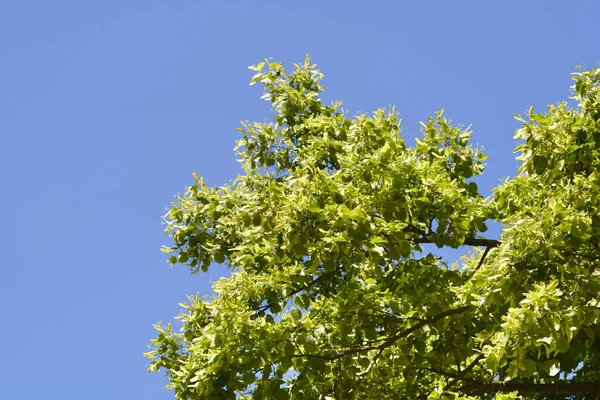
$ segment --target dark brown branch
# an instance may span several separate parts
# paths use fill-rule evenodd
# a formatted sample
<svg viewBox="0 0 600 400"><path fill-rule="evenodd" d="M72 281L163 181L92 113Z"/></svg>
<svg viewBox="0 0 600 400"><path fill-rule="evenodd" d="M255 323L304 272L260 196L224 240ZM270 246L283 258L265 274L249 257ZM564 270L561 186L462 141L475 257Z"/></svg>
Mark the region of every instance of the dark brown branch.
<svg viewBox="0 0 600 400"><path fill-rule="evenodd" d="M361 373L357 375L360 376L367 375L375 364L377 363L377 361L385 349L386 348L380 348L369 364L368 367Z"/></svg>
<svg viewBox="0 0 600 400"><path fill-rule="evenodd" d="M477 238L468 238L464 240L463 245L474 246L484 246L490 248L498 247L502 242L498 240L493 239ZM422 237L415 240L415 243L420 244L435 243L427 237Z"/></svg>
<svg viewBox="0 0 600 400"><path fill-rule="evenodd" d="M478 363L484 356L483 354L479 354L471 363L465 369L461 371L455 376L454 380L450 382L446 385L445 390L447 390L452 387L454 386L466 376Z"/></svg>
<svg viewBox="0 0 600 400"><path fill-rule="evenodd" d="M293 291L284 298L288 299L304 290L308 289L321 281L326 279L330 277L336 273L341 269L339 268L332 271L324 273L317 278L311 281L307 284ZM256 310L256 314L265 311L270 308L271 304L267 304L260 307Z"/></svg>
<svg viewBox="0 0 600 400"><path fill-rule="evenodd" d="M409 328L395 334L384 340L384 342L378 345L374 346L361 347L338 352L334 355L304 354L291 355L290 357L295 357L318 358L328 360L334 360L342 358L346 356L373 350L382 350L392 345L401 338L408 336L413 332L429 324L432 324L449 316L460 314L471 308L470 306L464 306L459 308L446 311L439 314L429 319L424 320L416 324Z"/></svg>
<svg viewBox="0 0 600 400"><path fill-rule="evenodd" d="M449 378L458 379L459 375L459 374L449 372L436 369L437 368L429 367L422 367L426 370ZM472 382L471 380L467 380L463 378L462 381Z"/></svg>
<svg viewBox="0 0 600 400"><path fill-rule="evenodd" d="M577 256L579 256L589 260L595 261L600 260L600 257L591 255L574 252L573 254Z"/></svg>
<svg viewBox="0 0 600 400"><path fill-rule="evenodd" d="M405 232L415 233L425 238L428 236L427 232L424 231L412 225L410 225L406 227L402 230Z"/></svg>
<svg viewBox="0 0 600 400"><path fill-rule="evenodd" d="M478 271L478 270L483 264L485 260L485 259L489 252L491 248L492 247L486 247L486 248L477 266L473 272L474 273Z"/></svg>
<svg viewBox="0 0 600 400"><path fill-rule="evenodd" d="M471 307L468 306L464 306L459 308L445 311L429 319L424 320L403 331L396 334L387 339L384 343L377 347L388 347L394 343L401 338L405 337L409 335L413 332L427 325L434 323L447 317L453 315L460 314L466 311Z"/></svg>
<svg viewBox="0 0 600 400"><path fill-rule="evenodd" d="M600 382L568 383L540 384L514 383L476 383L474 382L459 389L461 392L475 395L479 394L499 392L511 392L515 391L522 395L525 394L552 394L571 395L579 393L600 393Z"/></svg>
<svg viewBox="0 0 600 400"><path fill-rule="evenodd" d="M463 243L463 245L474 246L483 246L488 248L492 248L497 247L501 244L500 240L480 238L466 238ZM422 237L415 239L415 243L419 244L434 243L434 241L430 239L428 234L423 230L416 227L412 225L410 225L404 228L404 232L409 233L416 233Z"/></svg>

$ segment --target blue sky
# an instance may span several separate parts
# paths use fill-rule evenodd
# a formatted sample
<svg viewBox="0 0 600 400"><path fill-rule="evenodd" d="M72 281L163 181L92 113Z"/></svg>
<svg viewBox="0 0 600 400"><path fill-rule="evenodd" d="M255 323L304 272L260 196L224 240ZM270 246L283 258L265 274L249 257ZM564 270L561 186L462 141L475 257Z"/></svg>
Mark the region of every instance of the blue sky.
<svg viewBox="0 0 600 400"><path fill-rule="evenodd" d="M289 66L309 53L325 74L326 99L340 99L351 113L396 105L401 114L407 138L417 135L420 121L442 107L454 122L474 125L474 141L485 146L491 158L479 186L487 193L504 177L515 173L513 130L518 126L511 115L569 98L570 74L581 63L593 68L600 60L597 25L600 3L593 1L355 1L114 1L48 1L4 0L0 8L0 170L2 174L2 259L0 271L0 399L171 399L161 374L146 375L147 360L142 357L157 321L170 322L187 294L210 292L210 280L228 272L218 268L192 277L184 267L170 268L159 248L170 241L162 232L161 217L175 194L191 184L194 170L213 185L225 183L240 172L233 151L240 120L263 120L271 114L267 103L260 100L261 89L247 86L252 73L245 67L269 56Z"/></svg>

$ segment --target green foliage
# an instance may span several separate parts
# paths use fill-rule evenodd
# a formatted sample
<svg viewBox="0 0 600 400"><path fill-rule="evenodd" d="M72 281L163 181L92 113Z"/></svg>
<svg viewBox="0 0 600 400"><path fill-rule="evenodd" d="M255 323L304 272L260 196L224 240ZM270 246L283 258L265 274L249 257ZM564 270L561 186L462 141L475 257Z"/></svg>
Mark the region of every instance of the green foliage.
<svg viewBox="0 0 600 400"><path fill-rule="evenodd" d="M496 188L492 198L484 198L471 178L483 172L485 155L469 142L471 131L453 126L440 112L423 124L423 136L410 148L400 134L400 120L392 108L350 118L337 103L325 106L320 99L322 74L308 60L288 74L280 64L268 60L250 68L256 72L250 84L261 83L276 115L267 123L244 123L236 150L244 171L231 185L209 188L199 176L167 214L167 231L173 240L169 262L187 264L194 273L207 270L212 263L227 263L233 274L214 283L213 298L191 297L178 318L181 330L157 325L159 333L148 353L151 372L163 369L178 399L284 399L541 398L556 393L581 398L600 387L600 214L600 71L575 73L575 110L565 103L550 107L545 115L530 110L516 134L520 163L519 174ZM456 248L470 246L471 254L453 265L431 253L432 246ZM490 219L502 222L503 230L501 241L481 237Z"/></svg>

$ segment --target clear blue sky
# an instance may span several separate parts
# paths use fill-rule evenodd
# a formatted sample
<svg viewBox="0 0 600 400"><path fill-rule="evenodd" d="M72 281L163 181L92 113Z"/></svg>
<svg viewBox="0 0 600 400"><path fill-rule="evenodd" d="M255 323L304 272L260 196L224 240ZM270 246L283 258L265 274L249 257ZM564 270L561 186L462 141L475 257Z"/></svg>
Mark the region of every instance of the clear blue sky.
<svg viewBox="0 0 600 400"><path fill-rule="evenodd" d="M165 1L143 0L63 1L4 0L0 6L0 169L2 178L2 261L0 265L0 399L171 399L161 374L146 375L147 360L142 357L156 321L171 321L186 293L210 293L210 279L225 271L216 269L207 274L190 276L184 267L170 269L159 247L170 242L162 232L161 217L175 194L192 182L191 173L196 170L212 185L225 183L239 172L232 150L240 120L262 120L271 115L258 87L247 86L251 73L245 67L269 56L289 66L309 53L325 74L328 99L340 99L352 113L395 104L403 117L405 134L413 138L418 131L418 122L442 107L453 121L474 125L474 140L486 147L491 158L481 186L487 193L502 177L515 173L512 114L568 99L571 73L582 62L591 67L600 61L598 22L600 3L596 1L274 1Z"/></svg>

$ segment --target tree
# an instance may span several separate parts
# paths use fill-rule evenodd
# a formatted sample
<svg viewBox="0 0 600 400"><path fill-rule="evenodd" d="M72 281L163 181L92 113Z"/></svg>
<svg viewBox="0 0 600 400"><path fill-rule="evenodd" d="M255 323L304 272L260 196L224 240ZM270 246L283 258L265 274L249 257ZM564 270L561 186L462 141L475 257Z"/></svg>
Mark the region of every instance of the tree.
<svg viewBox="0 0 600 400"><path fill-rule="evenodd" d="M244 124L236 149L244 172L229 185L209 187L195 174L195 181L167 214L167 230L172 238L170 264L185 263L195 273L207 270L212 263L226 263L232 270L231 276L215 282L213 298L190 297L178 319L182 330L160 325L150 352L150 371L166 370L169 385L179 399L294 399L555 398L590 399L600 394L600 69L574 74L575 109L565 103L549 107L545 115L529 110L516 134L520 164L517 176L502 183L490 198L484 198L471 178L483 172L486 155L469 143L471 131L454 126L439 112L425 123L415 147L408 147L400 133L399 119L393 109L349 118L337 102L326 106L320 99L322 74L308 60L289 74L279 63L268 60L250 68L257 71L250 84L261 82L276 114L270 122ZM452 264L435 254L437 248L470 248L468 256ZM482 237L490 221L499 221L504 229L500 239Z"/></svg>

